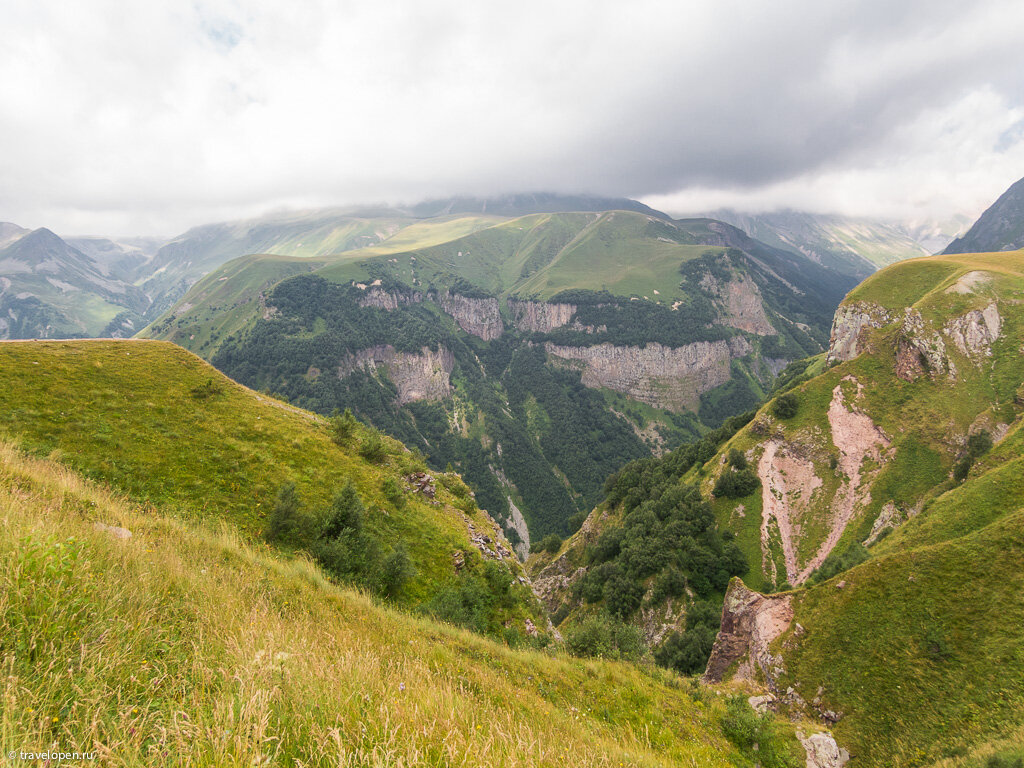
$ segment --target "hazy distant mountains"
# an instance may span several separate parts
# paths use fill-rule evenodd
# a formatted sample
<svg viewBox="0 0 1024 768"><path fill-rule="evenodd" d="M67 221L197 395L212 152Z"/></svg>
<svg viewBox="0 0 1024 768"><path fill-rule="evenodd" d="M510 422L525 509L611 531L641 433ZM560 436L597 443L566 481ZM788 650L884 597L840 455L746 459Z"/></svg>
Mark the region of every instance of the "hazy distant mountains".
<svg viewBox="0 0 1024 768"><path fill-rule="evenodd" d="M792 211L752 214L721 208L705 215L737 226L754 238L776 247L797 252L833 270L861 279L879 269L904 259L938 252L966 227L970 220L961 217L942 222L889 222L867 219Z"/></svg>
<svg viewBox="0 0 1024 768"><path fill-rule="evenodd" d="M1009 187L963 236L954 240L943 252L948 254L971 253L979 253L1016 250L1024 247L1024 178Z"/></svg>

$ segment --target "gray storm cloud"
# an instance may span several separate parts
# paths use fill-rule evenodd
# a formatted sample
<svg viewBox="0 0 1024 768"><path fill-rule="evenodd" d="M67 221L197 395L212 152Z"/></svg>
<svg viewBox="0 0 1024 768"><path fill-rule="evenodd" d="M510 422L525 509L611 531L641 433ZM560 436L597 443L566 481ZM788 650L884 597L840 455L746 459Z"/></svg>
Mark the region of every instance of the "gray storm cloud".
<svg viewBox="0 0 1024 768"><path fill-rule="evenodd" d="M630 195L683 211L729 204L758 208L785 206L895 216L976 212L1024 172L1024 70L1019 40L1024 29L1024 6L1017 2L755 2L522 2L515 5L473 2L197 2L90 0L68 4L44 0L33 4L5 2L5 44L0 51L0 218L70 232L173 232L191 224L287 205L337 204L536 189Z"/></svg>

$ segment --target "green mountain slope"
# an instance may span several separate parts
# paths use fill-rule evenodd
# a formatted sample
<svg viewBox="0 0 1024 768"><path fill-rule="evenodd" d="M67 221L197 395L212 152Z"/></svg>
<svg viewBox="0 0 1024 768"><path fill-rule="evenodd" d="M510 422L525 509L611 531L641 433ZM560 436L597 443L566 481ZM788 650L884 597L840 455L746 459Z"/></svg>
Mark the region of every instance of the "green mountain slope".
<svg viewBox="0 0 1024 768"><path fill-rule="evenodd" d="M608 498L558 551L530 558L536 586L563 630L597 608L621 612L624 576L636 597L628 618L643 629L663 663L690 670L711 651L706 677L763 688L772 708L826 723L861 766L983 765L965 758L1005 748L1024 725L1024 692L1020 633L1024 511L1024 367L1019 348L1024 329L1024 252L908 259L877 273L853 290L837 311L829 352L793 367L784 376L783 394L698 444L627 466L607 483ZM709 512L718 524L688 541L666 527L665 505L698 493L713 500ZM735 545L749 569L722 597L725 572L705 584L699 564ZM724 606L715 647L709 646L707 601Z"/></svg>
<svg viewBox="0 0 1024 768"><path fill-rule="evenodd" d="M1024 178L1010 186L962 237L956 239L945 249L944 253L951 254L982 252L1010 251L1024 247Z"/></svg>
<svg viewBox="0 0 1024 768"><path fill-rule="evenodd" d="M773 751L777 767L796 743L782 736L767 741L761 724L736 717L717 696L698 695L674 677L621 663L571 660L551 653L516 651L465 632L381 607L361 594L334 586L305 559L286 560L227 531L194 526L120 496L50 460L30 459L0 443L0 657L4 666L4 705L0 710L0 748L3 752L88 751L119 765L389 765L600 766L753 765L750 735L760 739L760 758Z"/></svg>
<svg viewBox="0 0 1024 768"><path fill-rule="evenodd" d="M436 469L451 464L463 474L524 555L531 539L571 530L600 497L602 480L625 462L689 439L759 401L785 363L823 348L832 309L851 282L796 255L760 244L728 225L707 220L675 222L640 212L538 213L470 229L458 218L439 226L413 225L394 236L401 241L420 226L421 247L396 252L390 239L373 248L307 261L259 256L238 260L211 274L143 335L176 341L206 357L233 378L322 413L349 407L369 422L427 453ZM280 279L314 266L313 274ZM454 239L429 245L444 232Z"/></svg>
<svg viewBox="0 0 1024 768"><path fill-rule="evenodd" d="M1 434L34 454L58 458L86 477L108 484L138 503L155 505L186 520L224 521L251 539L263 532L283 486L292 482L299 502L313 519L331 520L337 496L351 486L362 500L356 552L334 551L339 574L371 586L378 566L402 548L415 572L391 597L410 606L427 603L446 590L458 589L484 570L517 579L521 569L493 522L478 510L455 474L423 480L423 460L361 425L353 425L344 440L333 441L325 419L257 394L229 380L195 356L166 342L68 342L13 342L0 345L0 409L4 416ZM517 582L509 588L502 616L522 629L524 619L542 620L528 589ZM335 539L326 538L305 544L316 553Z"/></svg>

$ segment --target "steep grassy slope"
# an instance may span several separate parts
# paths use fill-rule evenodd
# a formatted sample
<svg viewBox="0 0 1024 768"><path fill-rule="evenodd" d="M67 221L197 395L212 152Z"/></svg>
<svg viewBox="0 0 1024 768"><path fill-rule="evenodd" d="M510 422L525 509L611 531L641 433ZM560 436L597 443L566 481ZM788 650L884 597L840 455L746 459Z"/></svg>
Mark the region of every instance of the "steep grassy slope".
<svg viewBox="0 0 1024 768"><path fill-rule="evenodd" d="M719 697L694 695L675 678L619 663L574 661L535 652L516 652L466 633L379 607L360 594L331 585L307 560L281 560L265 549L244 543L230 529L212 530L180 523L99 487L52 461L26 458L5 443L0 445L0 660L4 672L0 726L0 751L94 751L105 765L267 765L718 766L753 765L724 735L726 713ZM97 523L127 527L133 536L122 541L95 527Z"/></svg>
<svg viewBox="0 0 1024 768"><path fill-rule="evenodd" d="M968 437L983 433L998 440L1021 413L1017 390L1024 379L1024 363L1018 349L1024 321L1016 305L1024 295L1024 257L1019 253L934 257L901 262L871 277L850 294L837 313L829 356L835 366L792 390L797 413L781 419L771 404L726 447L746 453L763 483L749 497L715 503L721 524L731 527L764 580L750 579L753 586L803 583L827 558L865 540L874 541L889 529L918 514L930 499L950 488L954 466L969 460ZM709 489L717 474L705 481Z"/></svg>
<svg viewBox="0 0 1024 768"><path fill-rule="evenodd" d="M294 482L299 499L309 511L328 510L335 495L350 481L366 503L364 527L386 554L403 543L417 572L398 598L410 604L424 603L446 586L459 583L452 555L459 549L477 556L484 551L470 541L471 534L501 541L494 524L458 493L462 487L456 476L438 478L435 501L409 489L404 476L427 469L421 460L393 441L385 440L382 456L371 461L360 455L361 446L373 442L376 434L360 425L344 445L333 443L323 418L256 394L232 382L192 354L165 342L13 342L0 345L0 408L3 436L37 455L57 457L87 477L109 484L140 503L153 504L190 520L224 520L251 539L261 532L281 486ZM508 551L500 560L503 568L518 575L518 565ZM521 623L529 614L516 607L510 617ZM386 493L388 480L402 491ZM516 604L527 609L531 601L525 596Z"/></svg>

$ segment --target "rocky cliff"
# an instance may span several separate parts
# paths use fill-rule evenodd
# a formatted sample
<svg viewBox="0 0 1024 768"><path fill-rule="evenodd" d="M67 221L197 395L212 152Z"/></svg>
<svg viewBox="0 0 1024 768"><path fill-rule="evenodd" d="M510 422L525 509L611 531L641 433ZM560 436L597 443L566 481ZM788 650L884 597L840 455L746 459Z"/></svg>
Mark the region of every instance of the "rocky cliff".
<svg viewBox="0 0 1024 768"><path fill-rule="evenodd" d="M348 354L339 364L337 372L339 377L348 376L359 368L369 368L384 367L390 380L394 383L398 391L397 401L399 405L421 400L441 400L451 393L450 375L454 365L454 356L444 346L435 351L425 347L418 353L399 352L392 345L382 345Z"/></svg>
<svg viewBox="0 0 1024 768"><path fill-rule="evenodd" d="M438 303L444 312L453 317L463 330L486 341L497 339L502 335L504 328L501 318L498 300L494 298L472 298L445 291L437 296Z"/></svg>
<svg viewBox="0 0 1024 768"><path fill-rule="evenodd" d="M755 283L742 273L734 272L731 279L727 281L719 280L709 273L701 282L701 287L716 297L721 316L715 322L758 335L774 335L778 333L766 314L760 290Z"/></svg>
<svg viewBox="0 0 1024 768"><path fill-rule="evenodd" d="M549 357L582 363L582 382L586 387L611 389L653 406L677 412L687 409L696 410L700 403L699 395L730 380L730 361L751 351L750 344L739 336L729 341L698 342L675 348L652 343L642 347L621 347L607 343L586 347L576 347L545 344Z"/></svg>
<svg viewBox="0 0 1024 768"><path fill-rule="evenodd" d="M513 318L513 323L516 330L523 332L535 332L546 333L569 323L577 309L576 305L570 304L509 300L507 304Z"/></svg>
<svg viewBox="0 0 1024 768"><path fill-rule="evenodd" d="M829 364L851 360L864 350L864 335L867 329L882 327L890 321L890 314L886 309L877 304L865 302L856 302L840 306L835 313L831 331L830 342L827 358Z"/></svg>
<svg viewBox="0 0 1024 768"><path fill-rule="evenodd" d="M393 311L404 305L419 303L424 299L421 292L407 291L385 290L377 284L366 286L358 283L356 287L361 287L366 293L357 301L360 307L376 307L389 311Z"/></svg>

